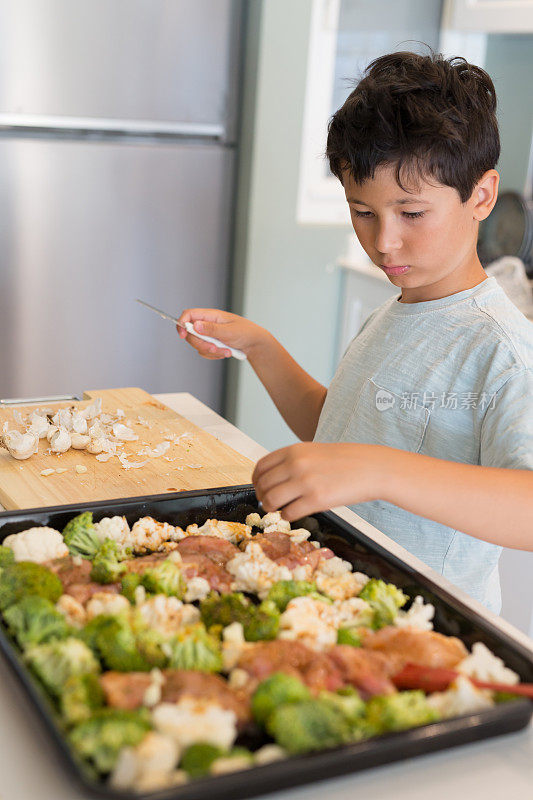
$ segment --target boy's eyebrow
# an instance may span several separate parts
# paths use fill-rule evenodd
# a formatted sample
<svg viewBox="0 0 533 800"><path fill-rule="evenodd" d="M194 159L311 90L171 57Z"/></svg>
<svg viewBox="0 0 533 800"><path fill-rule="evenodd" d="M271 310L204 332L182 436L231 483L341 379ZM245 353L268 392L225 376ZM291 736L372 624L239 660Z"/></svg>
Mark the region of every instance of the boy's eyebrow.
<svg viewBox="0 0 533 800"><path fill-rule="evenodd" d="M431 204L430 201L425 200L421 198L412 197L414 198L403 198L387 203L387 206L397 205L401 205L413 203ZM363 205L368 205L363 201L359 200L355 198L347 198L348 203L357 203Z"/></svg>

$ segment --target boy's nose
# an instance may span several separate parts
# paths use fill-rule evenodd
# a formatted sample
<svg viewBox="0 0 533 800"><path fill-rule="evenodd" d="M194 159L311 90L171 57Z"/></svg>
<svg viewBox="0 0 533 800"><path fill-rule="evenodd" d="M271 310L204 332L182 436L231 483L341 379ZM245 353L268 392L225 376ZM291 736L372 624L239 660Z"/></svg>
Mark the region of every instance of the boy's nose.
<svg viewBox="0 0 533 800"><path fill-rule="evenodd" d="M378 225L375 237L375 248L381 253L385 255L391 254L400 250L402 245L402 239L396 226L390 223Z"/></svg>

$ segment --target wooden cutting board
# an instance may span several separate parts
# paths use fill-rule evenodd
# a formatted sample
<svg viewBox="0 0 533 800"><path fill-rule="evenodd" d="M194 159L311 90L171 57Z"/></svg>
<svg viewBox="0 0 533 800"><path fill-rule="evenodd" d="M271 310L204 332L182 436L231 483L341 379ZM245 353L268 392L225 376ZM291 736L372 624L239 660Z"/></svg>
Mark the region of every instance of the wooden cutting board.
<svg viewBox="0 0 533 800"><path fill-rule="evenodd" d="M122 450L131 462L147 462L140 468L124 469L116 455L104 463L89 453L72 449L60 455L46 453L49 447L46 439L40 441L38 453L23 461L16 460L4 449L0 447L0 502L7 510L66 504L250 483L254 463L158 401L139 387L85 392L83 402L46 403L46 408L55 410L74 405L82 408L98 397L102 397L102 412L113 414L120 408L125 412L125 420L140 440L125 443ZM35 410L36 406L0 408L0 432L6 419L10 429L24 430L16 421L15 410L24 417ZM137 453L144 447L154 448L168 437L175 437L187 433L169 448L163 456L152 458ZM66 472L43 477L41 471L48 468L66 468ZM76 473L76 465L88 467L85 474Z"/></svg>

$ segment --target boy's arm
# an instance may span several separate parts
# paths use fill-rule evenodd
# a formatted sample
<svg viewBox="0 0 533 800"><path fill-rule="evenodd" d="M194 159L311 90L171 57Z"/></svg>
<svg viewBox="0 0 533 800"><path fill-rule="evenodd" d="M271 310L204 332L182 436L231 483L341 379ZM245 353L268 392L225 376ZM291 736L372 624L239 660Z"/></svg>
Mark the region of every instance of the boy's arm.
<svg viewBox="0 0 533 800"><path fill-rule="evenodd" d="M281 510L284 517L290 521L340 505L351 505L380 499L419 515L488 542L516 549L533 550L533 471L460 464L384 446L349 443L304 443L274 451L258 461L252 477L258 495L266 511Z"/></svg>
<svg viewBox="0 0 533 800"><path fill-rule="evenodd" d="M264 333L248 353L249 362L290 429L303 441L312 441L316 430L320 413L326 397L327 389L304 370L292 357L272 334L264 329Z"/></svg>
<svg viewBox="0 0 533 800"><path fill-rule="evenodd" d="M191 308L182 312L178 321L183 325L189 321L197 332L217 338L226 345L242 350L288 426L302 441L311 441L314 437L327 389L305 372L268 330L251 321L232 313L219 309ZM201 356L207 359L216 360L229 356L230 352L223 347L218 347L199 338L178 326L179 337L187 340Z"/></svg>
<svg viewBox="0 0 533 800"><path fill-rule="evenodd" d="M390 453L383 459L387 478L382 499L401 507L414 514L425 517L485 541L507 547L525 550L533 550L533 471L460 464L427 456L390 449Z"/></svg>

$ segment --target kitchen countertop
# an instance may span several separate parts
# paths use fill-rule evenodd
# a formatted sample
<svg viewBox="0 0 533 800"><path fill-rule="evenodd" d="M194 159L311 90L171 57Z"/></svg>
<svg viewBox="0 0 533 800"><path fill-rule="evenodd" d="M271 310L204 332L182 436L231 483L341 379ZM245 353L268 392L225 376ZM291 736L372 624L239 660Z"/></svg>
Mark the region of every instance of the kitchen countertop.
<svg viewBox="0 0 533 800"><path fill-rule="evenodd" d="M531 798L533 790L533 724L523 731L358 773L268 795L279 800L321 800L326 794L329 800L351 800L357 795L369 800L427 800L429 792L432 800L447 800L451 797L460 800L495 800L505 796ZM0 751L2 755L0 773L0 800L89 800L90 795L80 790L66 775L55 748L8 667L0 660ZM268 452L232 425L188 393L155 395L165 404L254 461ZM368 523L346 508L335 508L335 512L444 587L450 589L450 584ZM529 648L533 651L533 641L509 624L491 614L454 587L454 593Z"/></svg>

